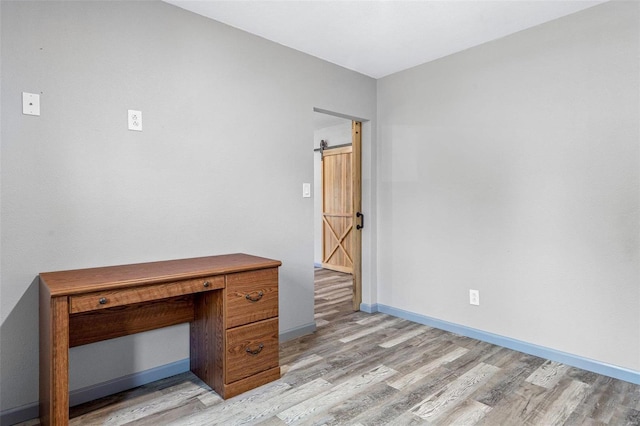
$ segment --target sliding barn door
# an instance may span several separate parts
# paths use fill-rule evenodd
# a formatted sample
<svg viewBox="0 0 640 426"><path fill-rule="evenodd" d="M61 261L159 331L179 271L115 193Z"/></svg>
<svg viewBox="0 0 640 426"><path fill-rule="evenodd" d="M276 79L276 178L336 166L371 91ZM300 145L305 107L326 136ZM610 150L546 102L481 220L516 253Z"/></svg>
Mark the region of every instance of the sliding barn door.
<svg viewBox="0 0 640 426"><path fill-rule="evenodd" d="M352 154L352 146L328 149L323 152L322 171L323 209L322 213L323 229L323 254L322 267L329 269L353 274L353 225Z"/></svg>

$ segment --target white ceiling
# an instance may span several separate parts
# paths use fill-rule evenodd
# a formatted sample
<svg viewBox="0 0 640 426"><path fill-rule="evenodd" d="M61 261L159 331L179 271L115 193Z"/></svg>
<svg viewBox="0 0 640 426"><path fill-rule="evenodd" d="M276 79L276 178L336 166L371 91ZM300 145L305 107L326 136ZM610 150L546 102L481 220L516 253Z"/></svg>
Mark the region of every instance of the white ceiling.
<svg viewBox="0 0 640 426"><path fill-rule="evenodd" d="M272 1L164 0L169 3L366 75L378 78L433 60L596 5L605 1L577 0L513 0L491 1L432 0L412 1L396 0L378 1L280 0Z"/></svg>

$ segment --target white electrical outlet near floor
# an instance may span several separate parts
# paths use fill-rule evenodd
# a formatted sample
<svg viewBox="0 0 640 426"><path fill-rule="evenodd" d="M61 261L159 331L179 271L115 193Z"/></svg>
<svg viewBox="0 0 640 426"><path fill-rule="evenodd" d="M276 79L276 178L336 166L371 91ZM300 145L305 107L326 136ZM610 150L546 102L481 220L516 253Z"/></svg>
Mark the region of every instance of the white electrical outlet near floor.
<svg viewBox="0 0 640 426"><path fill-rule="evenodd" d="M135 110L128 110L128 128L129 130L138 131L142 131L142 115L141 111Z"/></svg>

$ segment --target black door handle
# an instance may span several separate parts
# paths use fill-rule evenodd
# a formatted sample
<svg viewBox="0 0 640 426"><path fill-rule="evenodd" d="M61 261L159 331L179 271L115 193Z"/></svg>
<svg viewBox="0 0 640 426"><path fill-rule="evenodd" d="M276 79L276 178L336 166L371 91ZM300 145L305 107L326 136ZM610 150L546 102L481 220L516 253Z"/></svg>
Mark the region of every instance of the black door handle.
<svg viewBox="0 0 640 426"><path fill-rule="evenodd" d="M364 214L360 212L357 212L355 216L361 218L361 223L357 225L356 224L356 229L358 229L359 230L364 228Z"/></svg>

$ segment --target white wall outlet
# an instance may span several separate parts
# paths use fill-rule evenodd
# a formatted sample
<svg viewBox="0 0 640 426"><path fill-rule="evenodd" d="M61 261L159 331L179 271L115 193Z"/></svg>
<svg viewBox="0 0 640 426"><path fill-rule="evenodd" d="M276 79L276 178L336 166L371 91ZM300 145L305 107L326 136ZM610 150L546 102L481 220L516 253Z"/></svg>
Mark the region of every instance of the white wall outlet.
<svg viewBox="0 0 640 426"><path fill-rule="evenodd" d="M310 198L311 196L311 184L309 183L303 183L303 195L301 195L305 198Z"/></svg>
<svg viewBox="0 0 640 426"><path fill-rule="evenodd" d="M128 128L129 130L138 131L142 131L142 115L141 111L133 110L128 110Z"/></svg>
<svg viewBox="0 0 640 426"><path fill-rule="evenodd" d="M469 303L472 305L478 305L480 304L479 295L479 291L477 290L470 289L469 292Z"/></svg>
<svg viewBox="0 0 640 426"><path fill-rule="evenodd" d="M40 116L40 98L39 94L37 94L22 92L23 108L23 114L28 115Z"/></svg>

